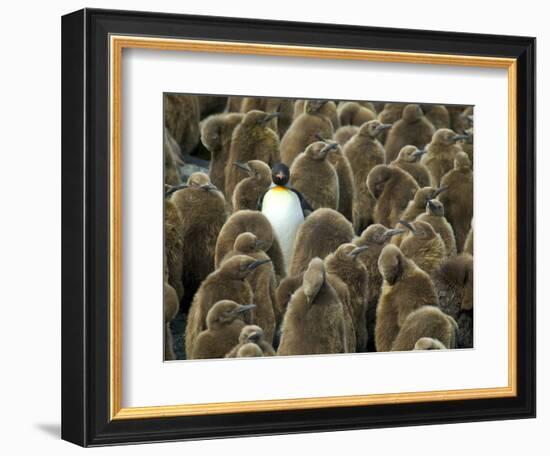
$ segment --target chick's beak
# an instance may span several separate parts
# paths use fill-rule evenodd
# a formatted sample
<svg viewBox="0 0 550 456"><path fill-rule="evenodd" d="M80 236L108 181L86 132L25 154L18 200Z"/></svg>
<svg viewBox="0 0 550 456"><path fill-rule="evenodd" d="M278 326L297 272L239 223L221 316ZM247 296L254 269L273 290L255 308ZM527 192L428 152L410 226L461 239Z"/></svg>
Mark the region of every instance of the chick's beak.
<svg viewBox="0 0 550 456"><path fill-rule="evenodd" d="M416 231L412 224L404 220L399 220L399 223L404 226L408 229L414 234L416 233Z"/></svg>
<svg viewBox="0 0 550 456"><path fill-rule="evenodd" d="M248 304L246 305L242 305L238 307L233 311L235 314L239 314L255 308L257 306L254 304Z"/></svg>
<svg viewBox="0 0 550 456"><path fill-rule="evenodd" d="M348 254L354 258L355 258L360 254L365 251L369 248L366 244L365 246L363 246L356 248Z"/></svg>
<svg viewBox="0 0 550 456"><path fill-rule="evenodd" d="M265 259L263 260L257 260L253 262L248 265L247 269L251 271L264 264L271 262L271 259Z"/></svg>
<svg viewBox="0 0 550 456"><path fill-rule="evenodd" d="M280 116L282 114L279 112L275 112L267 114L266 115L263 120L263 123L267 123L268 122L274 118L276 118Z"/></svg>
<svg viewBox="0 0 550 456"><path fill-rule="evenodd" d="M252 173L252 171L250 167L247 163L234 162L233 164L238 168L250 174Z"/></svg>

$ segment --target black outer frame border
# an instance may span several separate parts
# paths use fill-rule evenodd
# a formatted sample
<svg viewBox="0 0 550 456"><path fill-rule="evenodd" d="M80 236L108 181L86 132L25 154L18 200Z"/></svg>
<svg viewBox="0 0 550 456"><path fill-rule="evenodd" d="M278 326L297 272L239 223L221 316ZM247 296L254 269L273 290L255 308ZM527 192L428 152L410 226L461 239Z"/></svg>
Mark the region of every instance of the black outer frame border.
<svg viewBox="0 0 550 456"><path fill-rule="evenodd" d="M79 445L90 446L161 441L359 429L535 417L535 271L535 38L274 21L122 11L84 9L62 17L62 438ZM346 407L320 409L109 421L109 39L110 34L133 35L328 47L505 57L517 58L518 105L517 134L517 217L518 221L517 252L518 317L517 322L517 396L513 398L487 399Z"/></svg>

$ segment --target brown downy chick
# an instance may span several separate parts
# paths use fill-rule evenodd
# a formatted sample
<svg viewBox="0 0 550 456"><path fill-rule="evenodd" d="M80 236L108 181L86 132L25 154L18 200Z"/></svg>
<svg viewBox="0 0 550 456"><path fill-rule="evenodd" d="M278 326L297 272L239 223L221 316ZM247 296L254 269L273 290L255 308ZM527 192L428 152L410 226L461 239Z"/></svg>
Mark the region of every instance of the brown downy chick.
<svg viewBox="0 0 550 456"><path fill-rule="evenodd" d="M196 294L189 310L185 332L185 340L187 357L193 353L195 342L200 332L206 329L206 317L209 311L216 302L228 299L242 305L251 304L253 299L253 292L246 278L258 267L265 264L265 260L256 260L252 257L241 255L237 255L223 262L221 266L204 280ZM234 342L221 356L223 357L236 342Z"/></svg>
<svg viewBox="0 0 550 456"><path fill-rule="evenodd" d="M468 254L464 253L455 257L447 259L434 274L434 284L438 294L440 306L443 311L454 318L458 324L458 346L461 348L473 348L473 293L474 271L473 257Z"/></svg>
<svg viewBox="0 0 550 456"><path fill-rule="evenodd" d="M337 210L339 198L339 184L337 172L330 162L327 158L332 149L338 147L337 143L326 144L320 141L317 141L306 148L294 161L290 170L290 182L293 187L300 192L308 203L315 209L326 207Z"/></svg>
<svg viewBox="0 0 550 456"><path fill-rule="evenodd" d="M328 139L332 138L333 131L333 127L330 116L335 107L334 103L321 100L307 100L305 103L304 111L296 118L281 140L281 161L290 168L295 158L311 144L318 141L317 137L320 136Z"/></svg>
<svg viewBox="0 0 550 456"><path fill-rule="evenodd" d="M452 227L445 217L445 212L443 204L439 201L434 199L429 199L426 205L426 211L417 217L415 221L424 221L430 223L434 229L441 237L445 245L447 256L455 256L457 253L456 243Z"/></svg>
<svg viewBox="0 0 550 456"><path fill-rule="evenodd" d="M338 201L338 211L350 221L353 221L353 204L355 197L355 186L353 173L349 162L343 153L342 149L336 141L337 147L331 149L328 155L328 159L336 171L338 179L339 200ZM323 140L325 143L329 144L331 143Z"/></svg>
<svg viewBox="0 0 550 456"><path fill-rule="evenodd" d="M448 188L444 187L437 188L431 187L424 187L418 189L414 197L408 204L406 208L401 217L401 219L409 222L413 222L416 218L426 210L426 206L429 200L434 199Z"/></svg>
<svg viewBox="0 0 550 456"><path fill-rule="evenodd" d="M335 290L328 282L322 260L314 257L303 276L303 284L300 288L292 297L283 321L281 342L278 348L278 355L298 355L344 353L346 349L346 338L343 306Z"/></svg>
<svg viewBox="0 0 550 456"><path fill-rule="evenodd" d="M458 327L456 322L451 316L447 315L436 306L431 305L424 306L410 313L404 322L392 346L392 351L409 351L414 349L419 339L426 337L437 340L443 344L445 348L451 349L456 348L457 334Z"/></svg>
<svg viewBox="0 0 550 456"><path fill-rule="evenodd" d="M262 248L271 259L278 283L285 274L285 266L282 252L279 243L274 234L271 224L264 214L258 211L246 210L241 210L232 214L222 228L218 237L215 249L215 265L217 269L226 255L233 249L236 238L242 233L249 232L254 234L262 244Z"/></svg>
<svg viewBox="0 0 550 456"><path fill-rule="evenodd" d="M450 117L449 113L447 109L444 105L430 104L428 105L421 105L421 107L424 112L426 117L433 125L436 130L443 128L450 128Z"/></svg>
<svg viewBox="0 0 550 456"><path fill-rule="evenodd" d="M224 356L227 358L232 358L239 357L238 354L242 347L251 343L259 347L261 351L261 356L275 356L276 353L270 343L264 339L264 332L261 327L254 325L248 325L242 328L237 344Z"/></svg>
<svg viewBox="0 0 550 456"><path fill-rule="evenodd" d="M214 269L214 257L216 242L221 229L227 217L225 200L222 193L211 183L208 176L203 173L192 173L185 185L171 190L171 200L179 211L182 221L182 272L182 280L184 289L192 296L198 288L200 284Z"/></svg>
<svg viewBox="0 0 550 456"><path fill-rule="evenodd" d="M386 159L386 163L390 163L396 159L401 149L407 145L413 145L423 149L431 140L435 130L430 121L426 119L419 105L415 104L409 104L403 109L403 113L401 119L393 124L392 128L389 131L385 145Z"/></svg>
<svg viewBox="0 0 550 456"><path fill-rule="evenodd" d="M465 110L469 111L467 106L463 105L445 105L448 111L450 116L450 128L459 134L463 134L469 126L469 122L467 116L464 115Z"/></svg>
<svg viewBox="0 0 550 456"><path fill-rule="evenodd" d="M375 222L388 227L396 225L410 200L412 200L419 187L415 180L411 175L399 168L385 165L378 165L370 171L367 180L367 187L376 200L373 216Z"/></svg>
<svg viewBox="0 0 550 456"><path fill-rule="evenodd" d="M464 253L468 253L473 256L474 252L474 239L473 226L472 226L466 238L463 251Z"/></svg>
<svg viewBox="0 0 550 456"><path fill-rule="evenodd" d="M166 361L171 360L175 360L176 358L173 347L173 340L169 324L177 314L179 310L179 299L175 289L166 282L164 282L164 359Z"/></svg>
<svg viewBox="0 0 550 456"><path fill-rule="evenodd" d="M178 165L181 155L181 151L178 144L175 141L166 128L165 127L164 134L163 148L164 156L164 181L165 185L176 186L181 184L181 174Z"/></svg>
<svg viewBox="0 0 550 456"><path fill-rule="evenodd" d="M378 120L385 124L393 124L400 120L402 116L403 110L406 105L405 103L385 103L382 109L378 111ZM383 145L385 144L389 130L385 130L380 136L379 139Z"/></svg>
<svg viewBox="0 0 550 456"><path fill-rule="evenodd" d="M276 319L274 307L275 303L276 278L273 266L269 257L265 252L263 243L252 233L247 232L241 234L236 238L233 251L227 254L223 261L236 255L246 255L260 261L266 261L266 263L256 269L248 275L247 280L253 291L254 296L253 300L256 305L251 321L265 330L265 337L268 342L273 343L273 338L275 333Z"/></svg>
<svg viewBox="0 0 550 456"><path fill-rule="evenodd" d="M384 164L385 160L385 153L382 145L377 138L392 125L388 124L383 124L375 120L367 123L360 127L356 135L347 142L343 150L343 152L350 164L353 173L355 185L355 199L353 203L353 222L356 233L360 233L369 225L373 223L373 214L376 201L367 186L367 178L371 170L377 165Z"/></svg>
<svg viewBox="0 0 550 456"><path fill-rule="evenodd" d="M423 271L411 260L404 255L398 247L388 243L384 248L379 258L379 269L384 280L380 299L378 304L375 333L377 351L390 351L395 340L408 315L415 310L426 305L437 306L437 296L432 282L429 276Z"/></svg>
<svg viewBox="0 0 550 456"><path fill-rule="evenodd" d="M453 228L455 234L458 253L463 250L465 241L471 227L471 223L473 216L473 175L468 157L463 151L456 155L454 162L454 168L443 177L441 181L443 186L448 187L448 191L439 196L439 200L444 204L447 219Z"/></svg>
<svg viewBox="0 0 550 456"><path fill-rule="evenodd" d="M255 110L246 113L242 121L235 129L233 133L229 155L229 159L226 165L225 172L225 193L228 200L232 198L233 192L236 186L244 177L241 171L235 168L234 163L239 162L243 163L252 160L261 160L270 167L279 161L279 140L277 134L268 125L271 120L279 114L277 113L267 113Z"/></svg>
<svg viewBox="0 0 550 456"><path fill-rule="evenodd" d="M189 95L167 94L164 97L164 120L165 126L181 148L182 154L191 154L199 143L200 133L199 123L200 119L199 105L197 96Z"/></svg>
<svg viewBox="0 0 550 456"><path fill-rule="evenodd" d="M179 300L183 299L184 289L182 281L183 265L183 236L184 230L182 218L179 211L173 202L169 199L165 199L164 206L164 252L168 276L164 279L176 290Z"/></svg>
<svg viewBox="0 0 550 456"><path fill-rule="evenodd" d="M278 135L281 139L291 124L293 120L294 112L294 102L292 99L284 98L260 97L245 97L242 102L241 107L241 112L245 113L254 110L259 110L268 113L279 113L279 116L274 118L270 121L270 126Z"/></svg>
<svg viewBox="0 0 550 456"><path fill-rule="evenodd" d="M442 344L439 340L433 339L429 337L422 337L416 342L413 350L437 350L446 349L445 345Z"/></svg>
<svg viewBox="0 0 550 456"><path fill-rule="evenodd" d="M316 257L323 259L329 254L333 252L340 244L352 242L353 236L353 228L350 222L339 213L331 209L323 208L315 211L305 219L304 223L299 227L294 247L289 273L290 276L296 276L304 272L307 268L311 260Z"/></svg>
<svg viewBox="0 0 550 456"><path fill-rule="evenodd" d="M343 148L347 142L358 132L359 128L353 125L341 126L334 134L333 139Z"/></svg>
<svg viewBox="0 0 550 456"><path fill-rule="evenodd" d="M366 351L368 337L366 316L367 310L367 282L368 278L366 266L357 258L370 247L367 245L360 247L350 243L339 245L337 250L325 259L326 273L339 277L349 290L351 306L356 337L356 351L361 352Z"/></svg>
<svg viewBox="0 0 550 456"><path fill-rule="evenodd" d="M409 233L405 235L400 245L400 249L405 256L412 260L424 271L431 276L441 264L446 257L446 247L441 237L434 229L430 223L423 221L416 221L413 223L402 221L400 223L409 229Z"/></svg>
<svg viewBox="0 0 550 456"><path fill-rule="evenodd" d="M356 102L351 101L342 103L338 107L338 112L339 122L341 126L351 125L360 126L369 121L376 119L376 114L371 110Z"/></svg>
<svg viewBox="0 0 550 456"><path fill-rule="evenodd" d="M369 248L359 256L359 260L365 265L367 272L367 293L366 297L367 305L367 315L366 313L368 339L367 340L367 351L375 351L374 334L375 334L376 316L377 307L382 286L383 279L378 267L378 262L381 251L393 238L399 235L405 231L401 229L389 229L379 224L375 224L368 227L359 237L354 240L354 244L359 247L367 246Z"/></svg>
<svg viewBox="0 0 550 456"><path fill-rule="evenodd" d="M390 165L396 166L409 173L416 181L420 188L430 186L430 173L428 169L420 160L422 155L426 153L426 149L419 149L415 146L408 145L402 148L397 158Z"/></svg>
<svg viewBox="0 0 550 456"><path fill-rule="evenodd" d="M228 97L224 96L212 96L202 95L198 97L199 108L201 120L213 114L220 113L224 111L227 105Z"/></svg>
<svg viewBox="0 0 550 456"><path fill-rule="evenodd" d="M469 128L464 133L466 137L461 144L463 151L467 154L471 164L471 168L474 169L474 132L473 128Z"/></svg>
<svg viewBox="0 0 550 456"><path fill-rule="evenodd" d="M234 165L241 170L247 177L238 183L233 193L233 210L236 211L245 209L252 210L256 210L261 196L271 185L271 169L267 164L259 160L251 160L246 163L235 162Z"/></svg>
<svg viewBox="0 0 550 456"><path fill-rule="evenodd" d="M245 314L250 310L254 308L254 304L241 305L231 300L221 300L214 304L208 312L206 319L206 329L200 332L193 346L192 351L187 350L188 355L188 359L210 359L223 358L228 351L238 342L240 333L245 326Z"/></svg>
<svg viewBox="0 0 550 456"><path fill-rule="evenodd" d="M236 355L237 358L252 357L260 357L264 356L263 353L262 349L257 345L253 343L247 343L240 347Z"/></svg>
<svg viewBox="0 0 550 456"><path fill-rule="evenodd" d="M209 169L209 175L212 183L218 187L222 192L225 191L225 172L226 164L228 160L233 132L242 120L244 116L239 113L223 113L208 117L202 122L201 133L201 141L211 155Z"/></svg>
<svg viewBox="0 0 550 456"><path fill-rule="evenodd" d="M431 185L437 187L441 185L441 179L448 171L452 169L455 157L463 149L456 143L465 137L465 135L459 135L449 129L439 129L434 135L427 147L427 152L422 160L429 170L431 175Z"/></svg>

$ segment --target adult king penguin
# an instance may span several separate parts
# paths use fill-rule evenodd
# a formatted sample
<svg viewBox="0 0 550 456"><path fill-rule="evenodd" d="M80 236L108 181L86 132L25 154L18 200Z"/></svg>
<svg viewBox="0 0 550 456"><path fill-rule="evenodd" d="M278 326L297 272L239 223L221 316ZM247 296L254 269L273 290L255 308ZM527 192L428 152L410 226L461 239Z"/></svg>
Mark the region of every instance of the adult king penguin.
<svg viewBox="0 0 550 456"><path fill-rule="evenodd" d="M279 242L287 268L290 264L296 234L299 227L308 213L313 211L312 207L308 203L299 192L288 185L290 174L289 168L284 163L280 163L273 166L272 171L272 184L268 190L262 195L258 204L258 208L268 219Z"/></svg>

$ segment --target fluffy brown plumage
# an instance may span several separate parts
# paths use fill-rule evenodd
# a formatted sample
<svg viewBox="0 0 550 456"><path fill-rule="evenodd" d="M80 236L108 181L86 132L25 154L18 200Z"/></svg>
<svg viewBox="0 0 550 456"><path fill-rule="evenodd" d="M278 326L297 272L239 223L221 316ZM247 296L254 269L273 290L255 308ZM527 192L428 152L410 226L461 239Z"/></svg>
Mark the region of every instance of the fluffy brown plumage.
<svg viewBox="0 0 550 456"><path fill-rule="evenodd" d="M178 166L178 160L180 160L181 152L179 146L165 127L163 145L164 161L164 184L172 186L178 186L181 182L181 175Z"/></svg>
<svg viewBox="0 0 550 456"><path fill-rule="evenodd" d="M223 113L221 114L213 115L207 118L202 122L201 133L201 141L211 155L209 169L209 175L212 183L218 187L221 191L225 191L225 169L229 154L231 143L233 133L238 124L242 121L243 115L239 113Z"/></svg>
<svg viewBox="0 0 550 456"><path fill-rule="evenodd" d="M269 114L262 111L253 110L246 113L240 124L234 130L231 142L229 157L225 170L225 193L227 198L230 199L237 184L245 177L233 164L236 162L247 162L251 160L260 160L266 163L270 167L279 161L279 141L278 136L268 125L269 121L273 118L274 114Z"/></svg>
<svg viewBox="0 0 550 456"><path fill-rule="evenodd" d="M244 346L251 343L259 347L261 351L261 356L275 356L275 352L271 344L264 339L264 332L262 328L256 325L248 325L243 327L239 336L238 343L224 356L227 358L233 358L242 356L244 354L240 351Z"/></svg>
<svg viewBox="0 0 550 456"><path fill-rule="evenodd" d="M409 233L405 235L400 245L401 250L403 254L413 261L424 271L430 276L435 272L447 255L445 244L440 236L434 229L430 223L418 220L413 223L403 222L403 226L405 226L409 229Z"/></svg>
<svg viewBox="0 0 550 456"><path fill-rule="evenodd" d="M439 201L431 198L427 203L425 212L417 217L415 221L423 221L428 222L441 237L445 245L447 256L455 256L457 253L456 242L452 226L450 224L445 217L445 212L443 204Z"/></svg>
<svg viewBox="0 0 550 456"><path fill-rule="evenodd" d="M458 324L458 344L460 348L473 348L473 284L474 280L473 267L473 258L470 254L464 253L448 259L442 263L440 267L435 273L433 277L435 286L438 294L440 306L443 311L454 318Z"/></svg>
<svg viewBox="0 0 550 456"><path fill-rule="evenodd" d="M278 350L278 355L294 355L344 353L346 348L346 339L343 307L334 288L327 281L322 259L316 258L311 261L304 275L303 285L294 293L290 302L283 321L281 341Z"/></svg>
<svg viewBox="0 0 550 456"><path fill-rule="evenodd" d="M349 291L351 307L356 338L356 351L363 352L366 350L368 337L366 316L367 310L367 282L368 278L366 266L360 261L358 257L367 250L369 246L358 247L350 243L339 245L335 252L326 257L325 262L326 273L339 277L346 286Z"/></svg>
<svg viewBox="0 0 550 456"><path fill-rule="evenodd" d="M394 226L399 221L404 210L419 188L417 183L411 175L399 168L385 165L378 165L370 171L367 180L367 187L377 201L373 213L374 222L389 227Z"/></svg>
<svg viewBox="0 0 550 456"><path fill-rule="evenodd" d="M232 203L234 212L242 209L256 210L258 206L258 202L263 193L271 186L271 169L267 164L259 160L251 160L246 163L241 163L237 162L233 164L242 171L247 177L238 183L233 193L233 199Z"/></svg>
<svg viewBox="0 0 550 456"><path fill-rule="evenodd" d="M188 357L194 353L194 345L200 332L206 329L206 316L214 304L221 300L231 300L242 305L252 304L253 292L249 283L245 280L249 274L263 263L251 257L242 255L236 255L226 261L203 281L199 289L195 295L188 314L185 336L186 352ZM223 357L236 342L233 342L221 356Z"/></svg>
<svg viewBox="0 0 550 456"><path fill-rule="evenodd" d="M328 155L328 159L336 171L338 179L338 193L339 197L338 202L338 211L350 221L353 221L353 205L355 198L355 189L354 178L349 161L343 153L341 146L338 146L331 150Z"/></svg>
<svg viewBox="0 0 550 456"><path fill-rule="evenodd" d="M285 276L285 266L282 252L278 241L275 237L270 222L261 212L249 210L240 210L232 214L224 225L219 234L215 248L215 266L219 267L224 257L233 249L235 240L239 234L247 232L253 233L262 243L264 251L268 254L272 261L276 276L278 281Z"/></svg>
<svg viewBox="0 0 550 456"><path fill-rule="evenodd" d="M454 168L445 175L441 181L442 186L448 187L447 191L439 196L439 200L444 204L446 217L453 228L456 238L456 242L458 253L463 250L465 241L471 227L471 223L473 215L473 175L468 157L463 151L456 155L454 162Z"/></svg>
<svg viewBox="0 0 550 456"><path fill-rule="evenodd" d="M333 136L334 141L338 142L342 148L347 142L358 132L359 128L353 125L347 125L341 127L337 130L335 132Z"/></svg>
<svg viewBox="0 0 550 456"><path fill-rule="evenodd" d="M199 141L200 133L199 123L200 119L199 105L197 96L191 95L165 94L164 99L164 118L165 126L176 141L180 146L183 154L191 154L196 147Z"/></svg>
<svg viewBox="0 0 550 456"><path fill-rule="evenodd" d="M437 339L433 339L429 337L422 337L416 342L413 350L433 350L446 349L445 345L438 340Z"/></svg>
<svg viewBox="0 0 550 456"><path fill-rule="evenodd" d="M165 199L164 208L164 251L167 273L166 281L176 290L179 300L183 298L184 290L182 281L183 257L183 238L184 228L181 215L179 211L172 201Z"/></svg>
<svg viewBox="0 0 550 456"><path fill-rule="evenodd" d="M431 123L424 115L419 105L411 104L404 107L401 119L393 124L392 128L390 129L385 143L386 163L389 163L396 159L401 149L407 145L413 145L422 148L429 143L435 131L435 129Z"/></svg>
<svg viewBox="0 0 550 456"><path fill-rule="evenodd" d="M436 130L442 128L450 128L450 116L447 108L443 105L429 104L431 105L421 105L421 107L424 112L426 117L433 125Z"/></svg>
<svg viewBox="0 0 550 456"><path fill-rule="evenodd" d="M240 108L241 112L245 113L254 110L259 110L268 113L278 113L278 116L272 119L269 124L278 134L279 138L282 138L284 134L291 124L294 116L294 102L292 99L284 98L262 97L245 97L242 101Z"/></svg>
<svg viewBox="0 0 550 456"><path fill-rule="evenodd" d="M456 348L457 332L458 328L456 322L451 316L447 315L436 306L430 305L421 307L415 310L408 315L392 345L392 351L408 351L414 349L419 339L426 337L437 340L443 344L445 348Z"/></svg>
<svg viewBox="0 0 550 456"><path fill-rule="evenodd" d="M276 278L273 266L269 257L265 252L263 243L252 233L247 232L239 235L236 239L234 245L234 249L225 256L224 261L236 255L247 255L259 261L265 261L265 263L258 267L247 276L247 280L253 291L254 296L253 301L257 306L252 313L252 322L260 327L264 330L266 340L272 343L275 332L276 320L274 307L275 303Z"/></svg>
<svg viewBox="0 0 550 456"><path fill-rule="evenodd" d="M456 143L464 137L449 129L439 129L434 135L427 147L427 152L421 161L426 165L430 172L431 178L431 185L435 187L440 186L441 180L444 175L453 168L454 161L456 154L462 151L461 147Z"/></svg>
<svg viewBox="0 0 550 456"><path fill-rule="evenodd" d="M474 238L473 225L466 238L464 245L464 250L463 248L464 253L468 253L471 255L475 254L474 253Z"/></svg>
<svg viewBox="0 0 550 456"><path fill-rule="evenodd" d="M395 340L408 315L413 311L425 305L437 305L437 297L431 278L402 253L398 247L388 243L383 249L378 262L381 275L384 279L382 290L378 306L377 313L375 334L377 351L390 351Z"/></svg>
<svg viewBox="0 0 550 456"><path fill-rule="evenodd" d="M367 315L366 313L368 341L367 339L367 351L375 351L374 334L375 334L376 316L377 307L382 286L383 279L378 267L378 260L381 252L385 245L389 243L393 237L400 235L405 230L397 229L389 229L379 224L375 224L369 226L360 236L354 240L354 244L359 247L368 246L368 249L359 256L359 260L365 265L367 272L367 281L368 285L366 298L367 304Z"/></svg>
<svg viewBox="0 0 550 456"><path fill-rule="evenodd" d="M429 169L424 164L420 162L421 156L425 153L426 149L419 149L415 146L408 145L401 149L397 158L391 162L391 166L396 166L409 173L416 181L421 188L429 186L431 181Z"/></svg>
<svg viewBox="0 0 550 456"><path fill-rule="evenodd" d="M327 158L329 153L338 146L336 142L328 144L318 141L309 145L303 153L299 154L293 162L290 171L290 184L301 193L308 203L315 209L326 207L337 210L339 199L339 184L337 172L334 167Z"/></svg>
<svg viewBox="0 0 550 456"><path fill-rule="evenodd" d="M202 173L194 173L188 178L187 187L179 190L172 194L171 200L178 209L182 219L182 280L184 289L192 296L206 276L214 270L214 257L216 242L220 231L227 217L225 201L223 195L210 181L207 175Z"/></svg>
<svg viewBox="0 0 550 456"><path fill-rule="evenodd" d="M353 222L356 233L361 233L369 224L373 223L373 214L376 201L367 186L367 178L370 172L376 165L383 164L385 159L384 148L377 139L381 133L389 128L389 124L383 124L375 120L366 123L358 130L357 134L347 142L343 150L352 170L355 186L355 197L353 203Z"/></svg>
<svg viewBox="0 0 550 456"><path fill-rule="evenodd" d="M298 115L281 140L280 150L281 152L281 161L290 167L297 156L306 149L308 145L317 141L319 136L328 139L332 139L333 127L330 117L331 113L335 110L335 106L332 102L316 100L309 100L305 102L304 111Z"/></svg>
<svg viewBox="0 0 550 456"><path fill-rule="evenodd" d="M318 257L323 259L337 248L340 244L352 242L353 236L353 228L350 222L339 213L331 209L323 208L315 211L309 216L305 220L299 228L296 237L289 273L290 276L296 276L304 272L313 258Z"/></svg>
<svg viewBox="0 0 550 456"><path fill-rule="evenodd" d="M228 351L238 342L241 331L245 326L246 314L254 305L241 305L231 300L221 300L213 305L208 312L206 319L206 329L200 332L193 346L192 351L187 351L188 355L188 359L208 359L223 358Z"/></svg>
<svg viewBox="0 0 550 456"><path fill-rule="evenodd" d="M341 126L351 125L360 126L369 121L376 119L376 114L371 110L357 102L350 101L339 104L338 109L338 113L339 121Z"/></svg>

